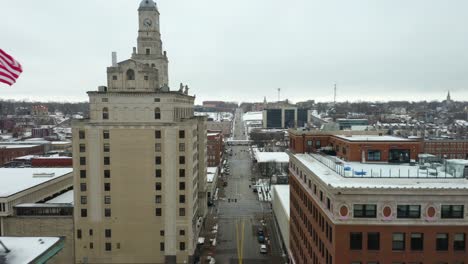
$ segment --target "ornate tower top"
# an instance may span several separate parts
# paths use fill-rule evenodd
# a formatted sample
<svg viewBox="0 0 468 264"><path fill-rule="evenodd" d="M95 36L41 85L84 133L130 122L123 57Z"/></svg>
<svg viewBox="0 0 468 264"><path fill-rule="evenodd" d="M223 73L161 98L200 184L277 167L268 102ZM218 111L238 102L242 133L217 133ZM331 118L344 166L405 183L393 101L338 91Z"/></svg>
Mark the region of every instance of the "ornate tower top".
<svg viewBox="0 0 468 264"><path fill-rule="evenodd" d="M146 8L153 9L157 9L157 7L156 3L152 0L142 0L140 4L139 9Z"/></svg>

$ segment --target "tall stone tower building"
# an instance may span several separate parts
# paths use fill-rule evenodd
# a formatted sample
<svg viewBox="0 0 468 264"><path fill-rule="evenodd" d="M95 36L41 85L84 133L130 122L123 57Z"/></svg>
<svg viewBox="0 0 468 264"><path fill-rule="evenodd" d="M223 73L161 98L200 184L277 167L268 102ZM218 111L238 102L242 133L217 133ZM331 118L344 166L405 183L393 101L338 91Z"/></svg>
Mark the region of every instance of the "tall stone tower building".
<svg viewBox="0 0 468 264"><path fill-rule="evenodd" d="M195 252L196 240L206 212L206 121L204 117L195 117L193 113L194 97L189 95L187 86L182 86L176 91L171 91L168 86L168 59L162 48L159 24L159 14L156 4L151 0L143 0L138 10L139 14L138 48L134 49L131 59L116 63L107 69L108 85L99 87L98 91L88 91L90 103L90 118L73 122L73 150L75 205L75 247L76 263L191 263Z"/></svg>

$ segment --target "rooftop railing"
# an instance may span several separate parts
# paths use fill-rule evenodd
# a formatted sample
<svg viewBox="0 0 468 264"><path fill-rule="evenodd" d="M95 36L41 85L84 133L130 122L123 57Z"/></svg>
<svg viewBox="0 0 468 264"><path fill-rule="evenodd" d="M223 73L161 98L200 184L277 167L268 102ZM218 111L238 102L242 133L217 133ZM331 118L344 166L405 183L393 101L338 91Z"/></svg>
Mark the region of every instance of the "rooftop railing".
<svg viewBox="0 0 468 264"><path fill-rule="evenodd" d="M386 164L376 164L368 163L374 165L380 165L386 168L353 168L353 164L348 164L344 161L336 157L319 154L309 154L312 158L316 160L343 177L348 178L393 178L426 179L459 179L464 178L464 174L459 173L455 170L448 172L447 167L441 164L432 166L420 165L402 167L402 166Z"/></svg>

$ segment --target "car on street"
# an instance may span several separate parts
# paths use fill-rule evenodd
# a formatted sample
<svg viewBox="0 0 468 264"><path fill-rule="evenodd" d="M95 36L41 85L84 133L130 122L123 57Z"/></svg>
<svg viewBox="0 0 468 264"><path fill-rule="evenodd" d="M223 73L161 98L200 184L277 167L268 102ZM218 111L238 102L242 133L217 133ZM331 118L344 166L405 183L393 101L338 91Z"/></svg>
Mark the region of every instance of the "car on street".
<svg viewBox="0 0 468 264"><path fill-rule="evenodd" d="M260 253L265 254L267 253L267 248L265 244L261 244L260 247Z"/></svg>
<svg viewBox="0 0 468 264"><path fill-rule="evenodd" d="M262 228L260 227L258 227L257 230L257 235L261 235L264 236L264 232Z"/></svg>
<svg viewBox="0 0 468 264"><path fill-rule="evenodd" d="M258 242L260 243L264 243L265 241L265 237L262 235L258 235Z"/></svg>

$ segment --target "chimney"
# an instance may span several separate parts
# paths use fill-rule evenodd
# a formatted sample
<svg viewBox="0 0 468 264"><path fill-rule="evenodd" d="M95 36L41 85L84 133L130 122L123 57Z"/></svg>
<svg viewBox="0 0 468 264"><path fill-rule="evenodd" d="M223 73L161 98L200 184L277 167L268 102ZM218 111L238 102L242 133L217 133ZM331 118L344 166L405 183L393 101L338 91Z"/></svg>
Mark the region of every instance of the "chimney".
<svg viewBox="0 0 468 264"><path fill-rule="evenodd" d="M116 52L112 52L112 67L116 67L117 65L117 54Z"/></svg>

